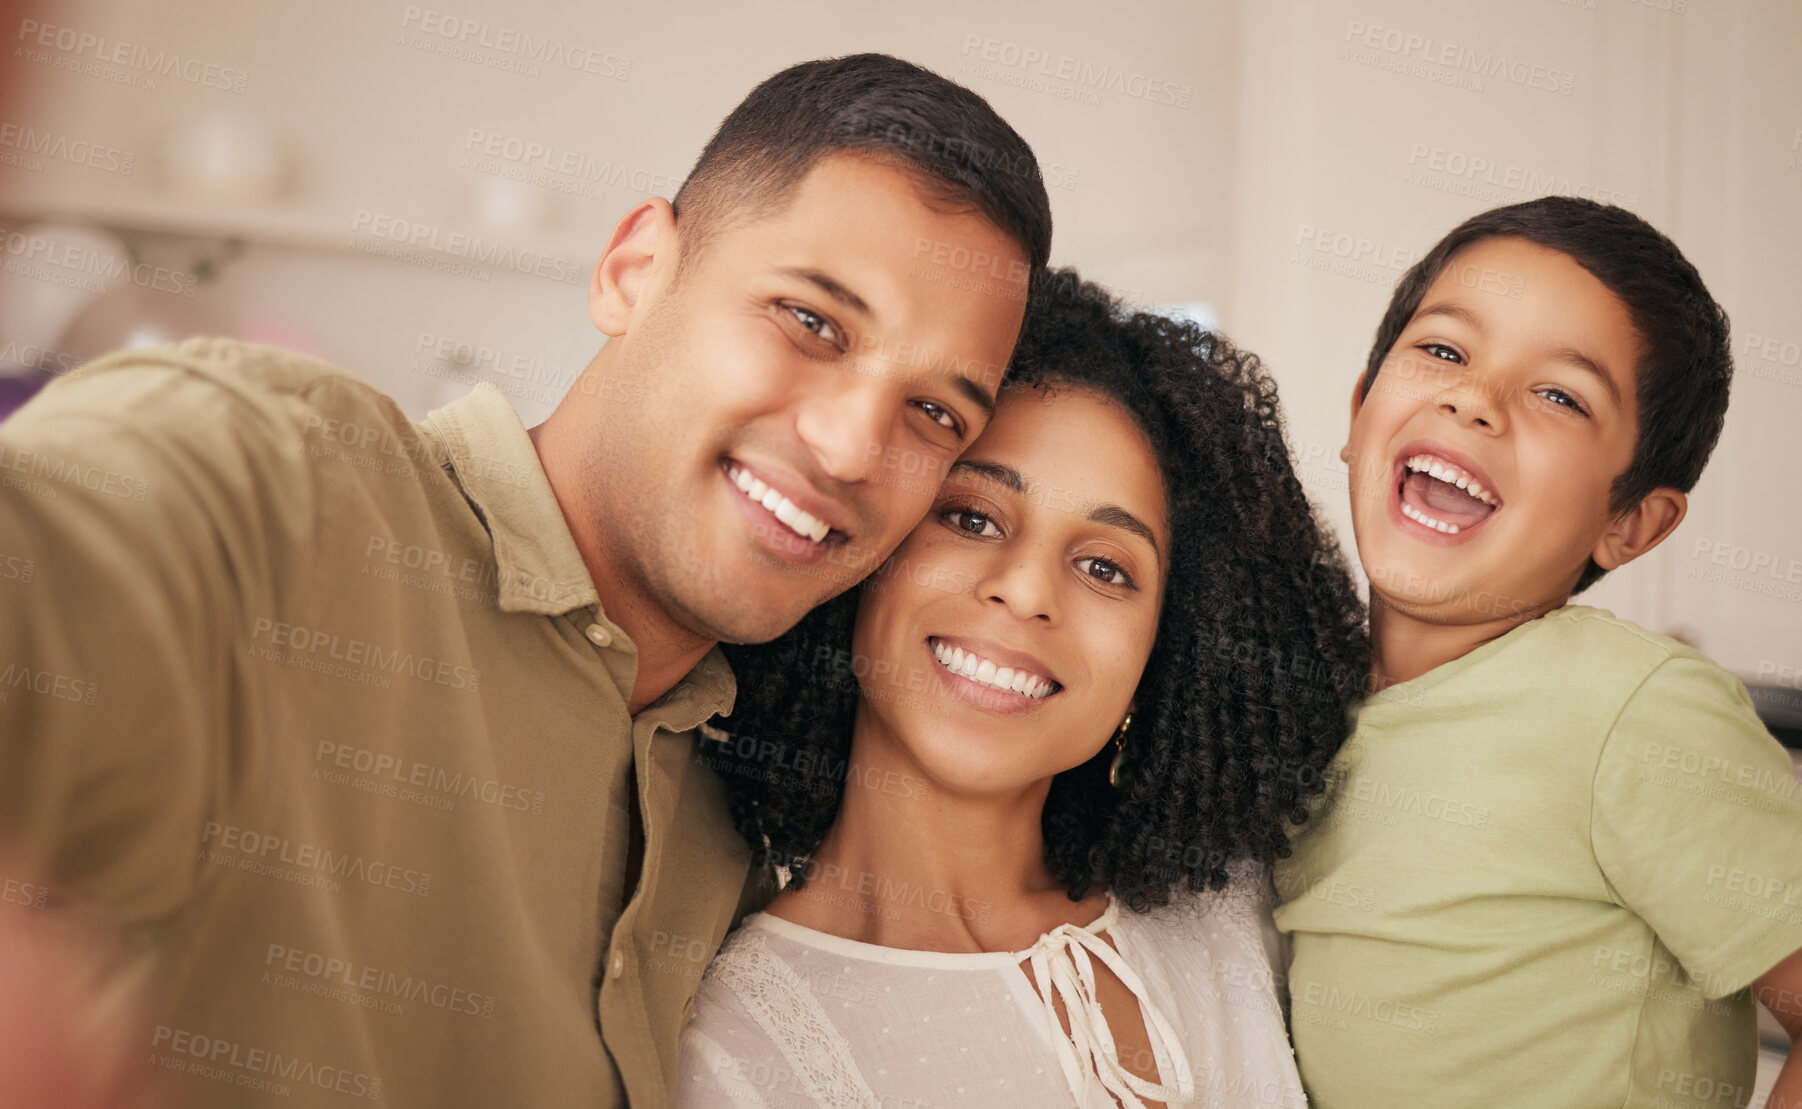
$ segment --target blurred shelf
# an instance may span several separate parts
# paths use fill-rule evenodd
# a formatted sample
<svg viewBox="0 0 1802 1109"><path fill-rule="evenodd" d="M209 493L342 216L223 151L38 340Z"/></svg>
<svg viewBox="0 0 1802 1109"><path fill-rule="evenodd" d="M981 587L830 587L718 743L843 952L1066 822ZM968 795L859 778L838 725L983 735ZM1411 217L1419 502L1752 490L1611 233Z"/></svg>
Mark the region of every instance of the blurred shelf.
<svg viewBox="0 0 1802 1109"><path fill-rule="evenodd" d="M356 227L360 209L339 212L167 199L34 192L0 187L0 217L10 221L59 221L96 224L113 230L168 234L349 253L380 259L389 255L357 246L360 241L398 250L409 249L506 271L512 267L478 261L422 243L414 245L361 231ZM587 243L589 237L577 232L558 240L546 235L519 237L420 219L412 223L431 228L441 239L460 234L489 245L579 265L585 269L593 261L572 254L565 245L573 239Z"/></svg>

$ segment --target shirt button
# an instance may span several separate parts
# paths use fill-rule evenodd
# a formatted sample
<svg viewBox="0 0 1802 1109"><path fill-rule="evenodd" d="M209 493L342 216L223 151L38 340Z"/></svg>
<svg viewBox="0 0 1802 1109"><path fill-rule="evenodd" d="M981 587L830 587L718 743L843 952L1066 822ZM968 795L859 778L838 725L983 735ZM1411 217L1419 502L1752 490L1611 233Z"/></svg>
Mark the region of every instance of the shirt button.
<svg viewBox="0 0 1802 1109"><path fill-rule="evenodd" d="M609 973L611 977L618 978L623 973L624 967L623 953L616 951L611 958L609 966Z"/></svg>
<svg viewBox="0 0 1802 1109"><path fill-rule="evenodd" d="M604 626L597 624L588 625L585 635L594 643L603 648L610 646L613 638L610 632Z"/></svg>

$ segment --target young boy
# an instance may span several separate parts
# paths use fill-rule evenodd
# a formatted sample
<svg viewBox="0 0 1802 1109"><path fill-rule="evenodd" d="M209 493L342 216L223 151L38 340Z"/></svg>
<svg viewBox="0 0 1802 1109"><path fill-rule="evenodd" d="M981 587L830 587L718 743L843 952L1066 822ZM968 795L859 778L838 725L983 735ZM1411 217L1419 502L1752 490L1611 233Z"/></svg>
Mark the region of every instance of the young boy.
<svg viewBox="0 0 1802 1109"><path fill-rule="evenodd" d="M1742 1106L1751 1095L1756 1055L1753 991L1796 1037L1802 1024L1802 803L1788 755L1760 725L1742 685L1693 649L1568 600L1602 575L1649 551L1674 531L1724 422L1731 368L1726 317L1674 244L1627 210L1556 196L1486 212L1457 227L1399 282L1354 395L1348 447L1355 540L1370 586L1374 689L1328 775L1327 795L1278 869L1279 928L1293 935L1292 1029L1303 1077L1315 1106ZM1802 1105L1802 1063L1791 1060L1769 1105Z"/></svg>

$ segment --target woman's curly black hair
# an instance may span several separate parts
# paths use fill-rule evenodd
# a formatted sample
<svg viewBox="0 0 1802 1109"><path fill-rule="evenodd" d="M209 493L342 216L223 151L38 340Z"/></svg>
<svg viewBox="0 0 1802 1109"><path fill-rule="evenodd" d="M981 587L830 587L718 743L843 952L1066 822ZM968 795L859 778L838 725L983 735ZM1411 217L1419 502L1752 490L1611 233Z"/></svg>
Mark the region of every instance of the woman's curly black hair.
<svg viewBox="0 0 1802 1109"><path fill-rule="evenodd" d="M1175 891L1224 887L1229 861L1267 862L1288 855L1285 823L1301 823L1348 728L1348 709L1366 688L1370 652L1363 608L1336 541L1318 524L1289 459L1274 384L1255 356L1190 323L1122 308L1108 293L1061 269L1037 282L1005 388L1081 389L1108 396L1130 412L1153 446L1165 481L1172 532L1170 566L1156 639L1137 692L1121 786L1109 786L1110 743L1088 762L1054 777L1042 817L1048 867L1076 900L1100 882L1135 911L1165 904ZM725 647L740 689L722 741L705 747L706 756L727 782L732 817L762 861L804 869L837 815L845 784L858 685L849 647L861 586L819 607L786 635L767 644Z"/></svg>

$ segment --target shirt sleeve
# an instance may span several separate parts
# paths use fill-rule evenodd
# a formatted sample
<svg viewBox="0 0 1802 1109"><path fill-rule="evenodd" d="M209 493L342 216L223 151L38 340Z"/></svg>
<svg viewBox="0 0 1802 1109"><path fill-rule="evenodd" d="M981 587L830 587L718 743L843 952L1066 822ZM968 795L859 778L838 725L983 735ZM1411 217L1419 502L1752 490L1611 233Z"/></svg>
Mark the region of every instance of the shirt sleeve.
<svg viewBox="0 0 1802 1109"><path fill-rule="evenodd" d="M56 896L81 902L115 925L156 919L182 903L196 880L206 821L217 796L254 767L256 754L232 745L252 706L232 678L239 629L272 557L258 522L269 469L257 455L255 423L225 391L179 369L173 357L147 354L140 360L53 384L0 427L0 565L18 571L0 582L0 833L47 871Z"/></svg>
<svg viewBox="0 0 1802 1109"><path fill-rule="evenodd" d="M1763 728L1743 687L1732 675L1704 659L1679 655L1662 663L1625 705L1604 745L1593 786L1592 844L1605 876L1620 902L1647 922L1705 996L1714 1000L1736 992L1802 946L1802 799L1790 754Z"/></svg>

